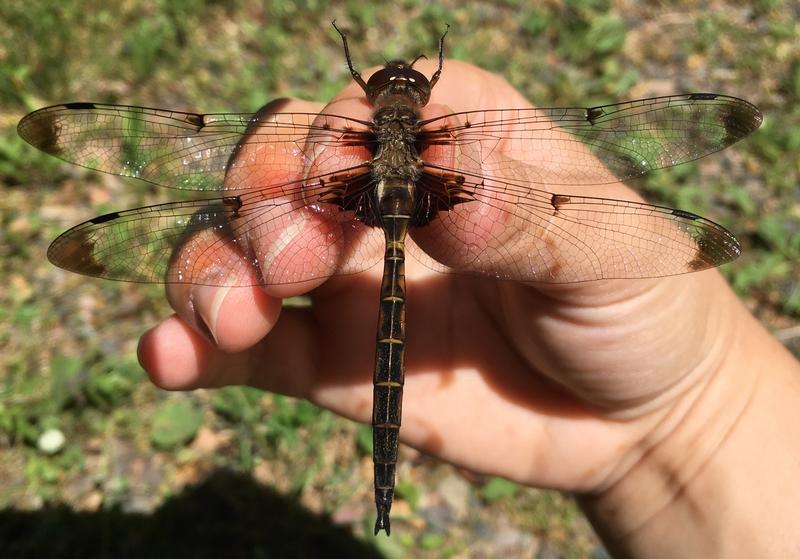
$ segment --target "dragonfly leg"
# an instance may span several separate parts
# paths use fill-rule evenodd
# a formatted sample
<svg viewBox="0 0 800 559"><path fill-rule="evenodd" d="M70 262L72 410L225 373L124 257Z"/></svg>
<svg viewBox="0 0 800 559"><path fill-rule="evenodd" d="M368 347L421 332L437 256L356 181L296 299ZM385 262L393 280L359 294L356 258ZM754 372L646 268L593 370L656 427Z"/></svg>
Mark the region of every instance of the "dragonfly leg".
<svg viewBox="0 0 800 559"><path fill-rule="evenodd" d="M351 74L354 80L366 93L366 84L358 71L356 71L352 63L351 57L346 36L336 25L335 20L333 20L332 25L341 37L348 67Z"/></svg>
<svg viewBox="0 0 800 559"><path fill-rule="evenodd" d="M429 82L432 89L438 81L442 70L444 57L444 40L449 30L449 24L447 24L447 27L444 33L441 37L439 41L439 63L438 68L431 78Z"/></svg>

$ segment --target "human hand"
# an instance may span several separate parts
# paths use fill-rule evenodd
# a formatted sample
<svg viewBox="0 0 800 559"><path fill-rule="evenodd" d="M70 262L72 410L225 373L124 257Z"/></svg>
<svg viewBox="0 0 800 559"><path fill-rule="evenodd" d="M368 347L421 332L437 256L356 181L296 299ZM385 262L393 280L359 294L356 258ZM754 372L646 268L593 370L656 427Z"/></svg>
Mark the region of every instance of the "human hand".
<svg viewBox="0 0 800 559"><path fill-rule="evenodd" d="M401 439L414 447L471 470L507 477L525 484L584 492L602 491L624 475L628 466L670 428L723 363L733 336L739 306L716 271L652 280L613 280L564 285L528 285L450 274L440 276L409 260L406 271L408 292L406 378ZM142 336L140 359L156 384L170 390L243 384L302 397L352 419L368 422L370 415L379 268L361 274L331 280L311 291L311 308L281 308L281 297L302 294L309 286L282 286L280 290L171 285L167 295L177 314ZM530 105L502 79L469 65L449 60L431 98L431 110L441 103L456 111L484 108L522 108ZM330 112L361 118L370 117L359 86L351 83L330 105ZM636 196L620 184L581 188L581 194L632 199ZM321 105L296 101L281 110L319 112ZM428 76L435 69L431 62L420 61L417 68Z"/></svg>

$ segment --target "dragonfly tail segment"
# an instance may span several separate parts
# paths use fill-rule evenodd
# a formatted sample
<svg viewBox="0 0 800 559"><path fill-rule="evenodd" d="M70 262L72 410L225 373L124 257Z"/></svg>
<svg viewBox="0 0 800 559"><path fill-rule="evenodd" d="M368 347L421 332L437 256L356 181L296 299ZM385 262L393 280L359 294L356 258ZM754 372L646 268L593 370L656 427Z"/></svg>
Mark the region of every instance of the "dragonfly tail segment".
<svg viewBox="0 0 800 559"><path fill-rule="evenodd" d="M384 231L386 244L383 276L381 286L378 322L374 379L373 416L373 449L375 500L377 512L375 534L384 529L389 536L390 530L389 514L393 499L399 439L404 378L405 322L405 259L404 242L409 225L413 203L410 184L402 180L385 179L378 188L381 225Z"/></svg>
<svg viewBox="0 0 800 559"><path fill-rule="evenodd" d="M390 524L389 509L383 508L379 505L377 512L377 517L374 529L374 535L378 536L377 535L381 530L385 531L387 536L390 536L391 531Z"/></svg>

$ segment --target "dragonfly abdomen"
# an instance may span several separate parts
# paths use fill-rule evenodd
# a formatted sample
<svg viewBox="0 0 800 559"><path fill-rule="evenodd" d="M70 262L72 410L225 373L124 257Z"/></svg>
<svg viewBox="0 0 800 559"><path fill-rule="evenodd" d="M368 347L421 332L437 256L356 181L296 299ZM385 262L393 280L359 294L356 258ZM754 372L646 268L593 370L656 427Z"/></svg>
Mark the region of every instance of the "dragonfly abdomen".
<svg viewBox="0 0 800 559"><path fill-rule="evenodd" d="M404 377L405 321L405 258L404 243L411 216L413 183L409 181L386 179L378 186L381 225L385 233L385 243L384 272L381 284L374 379L373 414L373 454L375 481L375 499L377 511L375 535L382 529L390 534L389 512L391 508L393 497L401 418Z"/></svg>

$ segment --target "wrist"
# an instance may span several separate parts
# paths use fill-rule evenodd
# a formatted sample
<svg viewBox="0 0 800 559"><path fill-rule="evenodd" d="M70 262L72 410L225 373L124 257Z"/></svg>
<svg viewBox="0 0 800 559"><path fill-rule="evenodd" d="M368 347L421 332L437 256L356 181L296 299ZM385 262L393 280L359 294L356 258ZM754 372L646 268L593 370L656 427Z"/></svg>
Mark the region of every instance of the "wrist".
<svg viewBox="0 0 800 559"><path fill-rule="evenodd" d="M718 365L660 416L656 426L629 457L627 469L617 480L596 494L580 499L588 516L610 548L625 557L738 557L787 556L787 550L800 547L791 527L796 496L800 494L799 437L793 434L800 424L800 371L796 362L737 301L732 301L723 341L705 365Z"/></svg>

